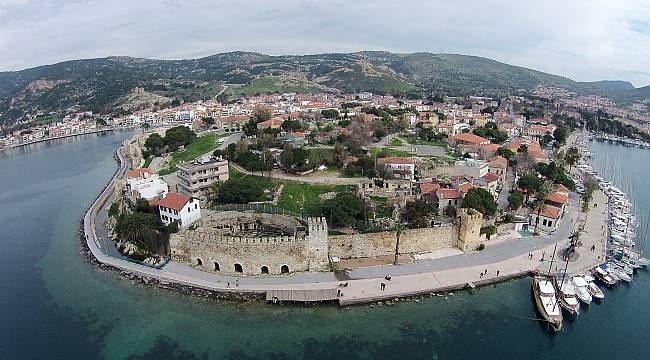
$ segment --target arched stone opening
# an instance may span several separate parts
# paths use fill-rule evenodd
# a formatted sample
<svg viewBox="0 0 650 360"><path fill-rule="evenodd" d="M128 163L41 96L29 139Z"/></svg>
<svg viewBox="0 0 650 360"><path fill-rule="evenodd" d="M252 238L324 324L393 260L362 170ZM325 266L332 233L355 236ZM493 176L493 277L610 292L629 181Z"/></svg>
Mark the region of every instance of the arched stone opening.
<svg viewBox="0 0 650 360"><path fill-rule="evenodd" d="M239 273L243 273L243 268L241 264L236 263L235 265L234 263L234 271Z"/></svg>
<svg viewBox="0 0 650 360"><path fill-rule="evenodd" d="M199 258L197 256L196 261L196 265L201 266L203 266L203 261Z"/></svg>
<svg viewBox="0 0 650 360"><path fill-rule="evenodd" d="M281 273L283 274L287 274L289 273L289 269L288 265L282 265L281 268Z"/></svg>
<svg viewBox="0 0 650 360"><path fill-rule="evenodd" d="M261 273L264 274L269 274L269 268L266 266L262 266L261 269Z"/></svg>
<svg viewBox="0 0 650 360"><path fill-rule="evenodd" d="M213 265L214 271L220 271L220 267L219 263L215 261Z"/></svg>

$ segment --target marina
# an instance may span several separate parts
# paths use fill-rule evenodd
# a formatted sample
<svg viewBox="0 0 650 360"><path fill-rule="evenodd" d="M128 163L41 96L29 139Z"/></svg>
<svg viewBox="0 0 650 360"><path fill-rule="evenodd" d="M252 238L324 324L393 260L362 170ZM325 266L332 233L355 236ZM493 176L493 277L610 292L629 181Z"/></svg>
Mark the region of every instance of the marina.
<svg viewBox="0 0 650 360"><path fill-rule="evenodd" d="M581 195L588 191L601 191L607 198L607 218L602 227L605 240L604 255L599 263L585 269L578 269L572 274L567 271L570 255L568 251L564 254L566 265L563 271L551 276L550 266L548 273L543 276L544 284L554 284L554 294L557 298L557 302L568 315L576 316L580 314L581 303L586 307L595 299L600 300L604 299L604 293L594 281L597 280L602 286L613 287L622 283L631 283L634 279L635 272L646 267L650 262L643 254L648 225L649 215L642 235L637 232L640 223L635 213L634 202L628 195L634 193L634 184L629 177L623 175L619 165L606 158L601 158L601 163L597 164L600 168L612 167L617 170L604 170L611 174L620 174L614 179L608 179L600 175L595 167L588 141L602 139L617 143L644 148L648 148L646 143L625 139L582 132L578 136L576 143L582 154L581 158L572 175L577 184L588 184L577 188ZM538 311L555 331L562 329L556 325L557 318L550 318L548 314L549 308L540 299L539 283L537 276L533 282L533 290ZM589 186L597 186L593 189L585 189ZM591 202L586 206L591 207Z"/></svg>

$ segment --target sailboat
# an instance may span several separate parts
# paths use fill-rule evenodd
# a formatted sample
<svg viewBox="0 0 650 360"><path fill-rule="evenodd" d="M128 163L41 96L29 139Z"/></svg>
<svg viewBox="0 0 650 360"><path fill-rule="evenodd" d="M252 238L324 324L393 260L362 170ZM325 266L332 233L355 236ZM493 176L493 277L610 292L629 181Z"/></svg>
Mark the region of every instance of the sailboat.
<svg viewBox="0 0 650 360"><path fill-rule="evenodd" d="M532 288L533 294L535 299L536 307L543 319L550 324L554 331L559 332L562 328L563 319L562 316L561 307L556 296L556 292L552 282L549 278L542 276L537 276L533 279Z"/></svg>

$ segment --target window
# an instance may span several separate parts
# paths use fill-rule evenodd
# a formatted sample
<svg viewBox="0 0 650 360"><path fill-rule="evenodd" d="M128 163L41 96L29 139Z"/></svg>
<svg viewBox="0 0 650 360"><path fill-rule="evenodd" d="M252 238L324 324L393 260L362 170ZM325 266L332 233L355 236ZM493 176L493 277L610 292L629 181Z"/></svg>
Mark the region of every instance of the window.
<svg viewBox="0 0 650 360"><path fill-rule="evenodd" d="M235 265L234 263L234 271L239 273L243 273L243 268L241 264L236 263Z"/></svg>
<svg viewBox="0 0 650 360"><path fill-rule="evenodd" d="M187 209L188 213L192 212L191 211L191 209L189 206Z"/></svg>
<svg viewBox="0 0 650 360"><path fill-rule="evenodd" d="M551 227L552 225L552 221L549 220L548 222L548 226Z"/></svg>

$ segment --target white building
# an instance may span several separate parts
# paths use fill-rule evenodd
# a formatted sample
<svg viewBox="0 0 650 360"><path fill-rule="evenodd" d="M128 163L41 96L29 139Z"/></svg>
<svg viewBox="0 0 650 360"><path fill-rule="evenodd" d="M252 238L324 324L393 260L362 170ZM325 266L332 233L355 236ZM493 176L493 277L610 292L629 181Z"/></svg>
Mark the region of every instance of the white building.
<svg viewBox="0 0 650 360"><path fill-rule="evenodd" d="M396 179L407 179L413 181L415 172L415 161L409 158L399 157L388 157L384 158L379 158L377 161L378 165L384 166L384 168L392 172Z"/></svg>
<svg viewBox="0 0 650 360"><path fill-rule="evenodd" d="M148 168L139 168L129 172L127 176L125 194L128 200L134 205L135 205L138 198L143 198L146 200L150 200L156 198L162 198L166 196L169 191L168 184L156 174L151 172Z"/></svg>
<svg viewBox="0 0 650 360"><path fill-rule="evenodd" d="M536 229L551 233L556 230L559 224L560 214L560 209L553 207L544 205L540 210L532 211L530 215L530 228L535 229L535 225L538 228Z"/></svg>
<svg viewBox="0 0 650 360"><path fill-rule="evenodd" d="M200 208L198 199L188 196L176 193L168 193L166 197L158 201L161 222L162 221L166 226L173 222L177 223L179 228L184 228L201 218Z"/></svg>
<svg viewBox="0 0 650 360"><path fill-rule="evenodd" d="M486 175L489 171L489 166L487 162L481 160L467 159L456 161L454 167L454 175L461 175L470 177L476 179L480 178Z"/></svg>

